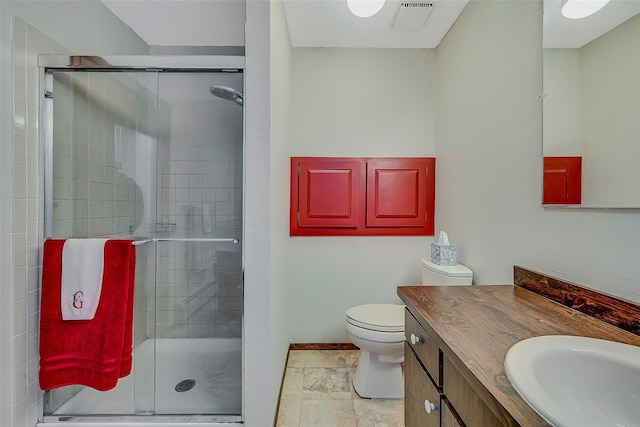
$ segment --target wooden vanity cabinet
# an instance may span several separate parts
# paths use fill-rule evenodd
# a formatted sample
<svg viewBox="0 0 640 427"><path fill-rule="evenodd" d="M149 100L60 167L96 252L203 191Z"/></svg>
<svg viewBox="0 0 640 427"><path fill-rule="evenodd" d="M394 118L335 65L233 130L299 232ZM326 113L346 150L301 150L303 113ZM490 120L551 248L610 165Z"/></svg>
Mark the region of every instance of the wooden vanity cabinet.
<svg viewBox="0 0 640 427"><path fill-rule="evenodd" d="M405 427L437 426L442 427L503 427L501 423L452 362L410 312L405 310L405 333L407 341L405 347ZM427 414L425 401L435 404L435 410Z"/></svg>
<svg viewBox="0 0 640 427"><path fill-rule="evenodd" d="M434 354L435 350L420 349L418 345L407 344L419 360L419 364L408 362L405 371L405 380L428 371L433 380L441 378L436 387L440 387L440 418L442 427L549 427L549 423L524 400L510 382L505 370L504 363L508 350L517 343L536 336L555 335L586 336L640 346L640 333L629 320L640 319L640 306L566 282L516 267L514 273L515 285L447 286L398 286L398 295L406 307L406 338L408 343L412 334L423 334L432 344L427 346L439 351L441 363L439 375L430 367L427 354ZM406 402L406 413L423 409L424 403L415 398ZM406 427L422 427L407 416ZM571 307L579 304L580 311Z"/></svg>

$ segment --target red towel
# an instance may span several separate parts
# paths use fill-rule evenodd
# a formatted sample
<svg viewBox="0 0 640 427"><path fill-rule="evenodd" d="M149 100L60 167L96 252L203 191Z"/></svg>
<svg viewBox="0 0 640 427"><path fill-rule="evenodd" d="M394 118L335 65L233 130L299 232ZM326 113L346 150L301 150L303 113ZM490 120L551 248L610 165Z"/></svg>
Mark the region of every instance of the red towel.
<svg viewBox="0 0 640 427"><path fill-rule="evenodd" d="M108 240L105 245L104 252L105 259L102 290L99 305L93 320L62 321L61 304L61 272L63 240L50 239L44 242L40 321L40 370L39 375L40 387L44 390L75 384L85 385L103 391L112 389L120 378L128 375L131 371L132 363L134 280L135 276L135 248L132 244L132 240Z"/></svg>

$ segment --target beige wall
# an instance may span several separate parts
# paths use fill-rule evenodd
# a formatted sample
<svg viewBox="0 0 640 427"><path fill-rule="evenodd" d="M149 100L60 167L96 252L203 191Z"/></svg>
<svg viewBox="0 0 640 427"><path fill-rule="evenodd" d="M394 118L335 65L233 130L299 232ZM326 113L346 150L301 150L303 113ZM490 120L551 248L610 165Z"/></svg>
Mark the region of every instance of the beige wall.
<svg viewBox="0 0 640 427"><path fill-rule="evenodd" d="M436 86L435 69L435 51L415 49L334 49L294 48L292 58L290 144L290 156L434 156L436 151L435 127ZM386 237L375 236L329 237L293 237L289 239L289 334L292 342L345 342L344 311L351 306L368 303L400 302L396 295L396 286L417 284L420 280L420 258L428 254L432 238L424 236Z"/></svg>
<svg viewBox="0 0 640 427"><path fill-rule="evenodd" d="M544 156L581 156L580 137L580 81L579 77L580 59L580 49L544 49L544 86L545 96L543 100L544 116L543 134L544 148L543 152Z"/></svg>
<svg viewBox="0 0 640 427"><path fill-rule="evenodd" d="M294 48L292 59L292 82L291 151L294 156L431 156L435 154L435 118L436 96L435 51L426 49L359 49L337 48Z"/></svg>
<svg viewBox="0 0 640 427"><path fill-rule="evenodd" d="M284 370L289 342L288 330L289 326L288 311L289 304L288 281L288 212L289 190L288 157L290 141L289 136L289 122L291 114L291 50L284 9L282 1L271 1L271 57L270 61L271 93L271 155L270 159L271 215L270 227L271 235L270 251L271 255L271 294L270 305L272 314L270 327L273 333L273 358L271 364L273 394L271 396L271 403L275 409L277 402L280 383Z"/></svg>
<svg viewBox="0 0 640 427"><path fill-rule="evenodd" d="M244 300L245 304L244 317L244 420L246 425L271 424L275 414L275 397L278 393L282 371L282 357L287 348L279 348L277 344L283 345L282 335L287 333L281 328L272 329L273 309L271 303L273 296L272 292L271 217L270 153L271 141L271 105L270 101L271 67L270 1L248 1L246 5L246 60L245 87L245 212L244 221L244 281L245 287Z"/></svg>

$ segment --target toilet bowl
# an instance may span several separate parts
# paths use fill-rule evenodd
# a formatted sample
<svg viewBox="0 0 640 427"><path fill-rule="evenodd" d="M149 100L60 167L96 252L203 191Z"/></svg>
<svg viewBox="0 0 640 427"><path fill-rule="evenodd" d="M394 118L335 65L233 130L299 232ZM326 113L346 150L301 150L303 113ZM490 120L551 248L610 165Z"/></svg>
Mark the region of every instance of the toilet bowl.
<svg viewBox="0 0 640 427"><path fill-rule="evenodd" d="M404 334L404 306L391 304L368 304L350 308L346 312L346 327L348 339L360 349L360 354L353 380L354 389L361 397L372 398L401 399L404 395L404 391L402 371Z"/></svg>
<svg viewBox="0 0 640 427"><path fill-rule="evenodd" d="M348 308L345 320L347 335L350 341L360 349L360 355L353 379L354 390L363 398L398 399L404 398L404 385L402 367L404 360L404 305L396 304L366 304ZM471 270L460 264L453 266L443 266L437 265L425 259L421 259L422 285L427 286L431 285L450 286L472 284L472 274Z"/></svg>

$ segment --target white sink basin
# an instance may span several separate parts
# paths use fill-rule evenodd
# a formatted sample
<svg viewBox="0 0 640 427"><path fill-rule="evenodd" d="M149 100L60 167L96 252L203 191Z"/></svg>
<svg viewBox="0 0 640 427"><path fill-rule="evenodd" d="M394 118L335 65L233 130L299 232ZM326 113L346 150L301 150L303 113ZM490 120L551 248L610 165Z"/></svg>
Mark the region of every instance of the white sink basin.
<svg viewBox="0 0 640 427"><path fill-rule="evenodd" d="M575 427L623 427L640 426L640 347L609 341L583 337L554 335L536 337L517 342L508 352L505 359L505 367L507 375L515 389L531 407L553 426L562 427L568 426Z"/></svg>

